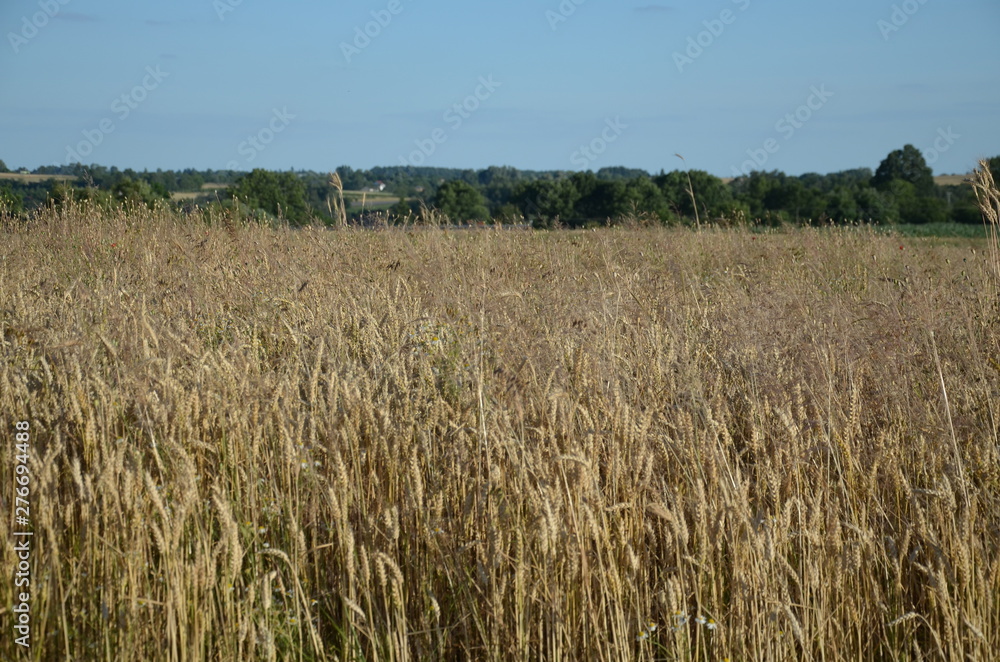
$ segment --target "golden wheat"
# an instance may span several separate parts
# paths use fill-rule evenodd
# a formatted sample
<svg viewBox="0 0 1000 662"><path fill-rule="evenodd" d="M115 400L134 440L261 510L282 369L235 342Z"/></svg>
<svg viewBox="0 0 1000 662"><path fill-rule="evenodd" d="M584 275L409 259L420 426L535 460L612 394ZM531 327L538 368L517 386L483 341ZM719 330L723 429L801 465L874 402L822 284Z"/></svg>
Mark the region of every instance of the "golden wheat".
<svg viewBox="0 0 1000 662"><path fill-rule="evenodd" d="M1000 312L996 297L996 253L976 241L910 241L857 229L757 234L740 230L607 229L594 232L467 231L417 227L381 232L270 228L225 218L135 209L111 213L73 206L3 223L0 251L0 411L11 440L14 420L31 422L31 659L123 660L695 659L989 659L1000 646ZM9 629L17 556L7 544L0 553L0 614ZM0 463L1 502L12 503L14 451ZM0 645L4 660L20 653L7 629ZM10 541L13 523L4 517L0 534Z"/></svg>

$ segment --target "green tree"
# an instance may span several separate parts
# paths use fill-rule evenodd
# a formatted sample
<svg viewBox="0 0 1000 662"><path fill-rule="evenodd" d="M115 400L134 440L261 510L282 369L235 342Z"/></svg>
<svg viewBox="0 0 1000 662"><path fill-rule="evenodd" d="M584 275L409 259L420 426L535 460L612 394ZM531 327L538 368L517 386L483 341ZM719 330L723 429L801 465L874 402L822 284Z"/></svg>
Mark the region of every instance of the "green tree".
<svg viewBox="0 0 1000 662"><path fill-rule="evenodd" d="M360 191L370 186L370 179L363 170L355 170L349 166L344 165L337 168L336 171L340 177L344 189L352 191Z"/></svg>
<svg viewBox="0 0 1000 662"><path fill-rule="evenodd" d="M489 216L484 197L473 185L461 180L452 180L441 185L435 194L433 203L435 207L452 221L488 220Z"/></svg>
<svg viewBox="0 0 1000 662"><path fill-rule="evenodd" d="M855 196L852 190L845 186L839 186L827 195L827 215L834 223L850 223L858 220L860 215Z"/></svg>
<svg viewBox="0 0 1000 662"><path fill-rule="evenodd" d="M9 170L4 161L0 159L0 173L7 173L10 171Z"/></svg>
<svg viewBox="0 0 1000 662"><path fill-rule="evenodd" d="M487 201L492 217L497 218L501 217L509 219L519 214L509 206L509 201L517 182L521 180L520 172L513 167L507 166L500 167L494 166L477 172L478 186Z"/></svg>
<svg viewBox="0 0 1000 662"><path fill-rule="evenodd" d="M251 209L260 210L272 215L284 218L294 224L304 223L308 218L309 210L306 200L306 189L302 180L293 172L274 172L261 169L257 169L239 178L230 189L231 198L237 199Z"/></svg>
<svg viewBox="0 0 1000 662"><path fill-rule="evenodd" d="M860 221L878 224L891 223L899 218L899 209L892 195L886 192L881 192L870 186L864 186L859 188L855 196Z"/></svg>
<svg viewBox="0 0 1000 662"><path fill-rule="evenodd" d="M582 195L572 180L535 180L522 182L516 186L511 196L511 202L516 205L525 219L537 227L550 227L558 222L562 222L573 218L576 205Z"/></svg>
<svg viewBox="0 0 1000 662"><path fill-rule="evenodd" d="M90 186L83 188L75 187L59 180L53 180L46 198L46 203L60 208L72 202L93 204L105 209L110 208L113 204L110 191Z"/></svg>
<svg viewBox="0 0 1000 662"><path fill-rule="evenodd" d="M570 209L564 211L560 216L560 221L566 223L596 221L603 221L618 214L617 208L624 197L624 181L600 180L592 171L582 171L572 174L567 183L555 182L557 186L569 191L570 184L574 193L572 197L574 201Z"/></svg>
<svg viewBox="0 0 1000 662"><path fill-rule="evenodd" d="M679 216L691 219L695 217L694 208L689 190L689 176L690 178L690 187L693 191L699 214L703 221L722 217L731 213L735 205L731 191L721 179L701 170L681 171L675 170L668 173L662 173L653 178L653 182L659 186L669 207L675 211ZM739 178L745 182L748 178ZM752 173L751 178L757 180L752 176L758 173Z"/></svg>
<svg viewBox="0 0 1000 662"><path fill-rule="evenodd" d="M399 219L403 219L413 215L413 209L410 203L401 197L398 202L389 209L389 215Z"/></svg>
<svg viewBox="0 0 1000 662"><path fill-rule="evenodd" d="M120 203L141 204L153 209L157 204L169 199L170 195L162 184L158 183L151 185L146 181L133 179L126 177L119 180L111 189L112 198Z"/></svg>
<svg viewBox="0 0 1000 662"><path fill-rule="evenodd" d="M732 189L736 193L737 199L747 205L752 218L756 220L763 218L770 209L769 204L773 204L773 190L780 187L779 172L770 173L762 171L753 171L748 176L740 177L732 182ZM676 181L671 184L672 189L677 187Z"/></svg>
<svg viewBox="0 0 1000 662"><path fill-rule="evenodd" d="M797 177L790 177L782 173L776 172L770 175L772 182L763 199L763 207L770 212L784 212L783 218L799 222L811 201L805 186Z"/></svg>
<svg viewBox="0 0 1000 662"><path fill-rule="evenodd" d="M492 185L496 186L511 185L520 178L517 170L510 166L491 166L486 169L479 171L476 175L479 185L484 188Z"/></svg>
<svg viewBox="0 0 1000 662"><path fill-rule="evenodd" d="M959 185L953 184L939 187L940 193L944 198L948 211L949 220L956 223L973 224L981 224L983 219L974 190L970 185L964 183ZM996 159L998 167L1000 165L1000 159Z"/></svg>
<svg viewBox="0 0 1000 662"><path fill-rule="evenodd" d="M6 184L0 188L0 212L5 212L11 214L21 214L24 210L24 200L23 195L12 190L10 186Z"/></svg>
<svg viewBox="0 0 1000 662"><path fill-rule="evenodd" d="M898 209L898 222L909 224L938 223L946 221L948 216L947 206L944 200L932 196L920 195L915 185L902 179L892 181L889 187L889 192L894 200Z"/></svg>
<svg viewBox="0 0 1000 662"><path fill-rule="evenodd" d="M995 182L1000 183L1000 156L996 156L989 159L988 162L990 170Z"/></svg>
<svg viewBox="0 0 1000 662"><path fill-rule="evenodd" d="M931 168L927 165L921 152L912 145L908 144L901 149L891 152L880 164L871 181L871 185L880 190L888 190L894 180L903 180L913 185L918 196L929 195L934 191L934 182Z"/></svg>
<svg viewBox="0 0 1000 662"><path fill-rule="evenodd" d="M666 221L670 216L670 210L662 191L648 175L628 181L625 186L625 197L631 207L630 211L640 215L652 215L662 222Z"/></svg>
<svg viewBox="0 0 1000 662"><path fill-rule="evenodd" d="M199 173L192 169L186 169L176 176L176 190L185 191L200 191L203 184L206 183L204 177Z"/></svg>
<svg viewBox="0 0 1000 662"><path fill-rule="evenodd" d="M649 173L644 170L629 168L622 166L614 166L610 167L604 167L598 170L595 177L600 180L616 180L631 181L643 177L649 177Z"/></svg>

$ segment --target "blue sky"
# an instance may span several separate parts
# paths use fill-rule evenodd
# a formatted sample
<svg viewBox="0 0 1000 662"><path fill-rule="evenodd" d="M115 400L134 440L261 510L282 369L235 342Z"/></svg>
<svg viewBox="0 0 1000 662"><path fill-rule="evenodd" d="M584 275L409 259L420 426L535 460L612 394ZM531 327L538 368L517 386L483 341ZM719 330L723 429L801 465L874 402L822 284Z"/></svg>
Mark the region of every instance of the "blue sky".
<svg viewBox="0 0 1000 662"><path fill-rule="evenodd" d="M1000 155L1000 3L995 0L845 0L821 3L774 0L653 1L649 0L465 0L367 0L352 2L233 0L2 0L0 16L0 158L12 167L84 162L135 168L331 169L344 164L357 168L405 164L473 168L504 164L524 169L583 170L619 165L657 171L684 167L674 153L684 154L687 166L725 177L752 168L797 174L876 166L891 151L909 143L921 149L936 174L968 172L980 157Z"/></svg>

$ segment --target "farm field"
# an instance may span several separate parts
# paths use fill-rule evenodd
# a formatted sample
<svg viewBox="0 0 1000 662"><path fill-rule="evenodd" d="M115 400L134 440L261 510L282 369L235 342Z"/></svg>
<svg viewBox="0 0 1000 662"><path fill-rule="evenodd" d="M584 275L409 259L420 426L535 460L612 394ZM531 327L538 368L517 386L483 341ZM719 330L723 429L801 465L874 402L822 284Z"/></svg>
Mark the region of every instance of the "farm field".
<svg viewBox="0 0 1000 662"><path fill-rule="evenodd" d="M170 198L173 202L192 201L202 198L212 199L224 195L220 191L225 191L230 186L227 184L213 183L204 183L198 191L176 191L171 193Z"/></svg>
<svg viewBox="0 0 1000 662"><path fill-rule="evenodd" d="M31 659L104 660L986 660L1000 647L1000 263L993 240L908 238L851 228L757 233L739 229L608 228L590 231L292 230L136 208L112 213L71 206L23 221L0 220L0 411L8 452L0 467L1 503L13 513L15 421L29 421ZM18 557L11 543L0 548L0 612L9 623ZM0 659L22 659L9 631L0 640ZM15 522L1 519L0 538L14 541Z"/></svg>
<svg viewBox="0 0 1000 662"><path fill-rule="evenodd" d="M362 201L366 209L390 207L399 200L399 196L388 193L344 190L345 200L349 208L357 208L362 207ZM216 184L208 183L202 185L201 190L197 191L179 191L171 193L170 199L175 202L208 201L224 197L223 192L229 188L229 184Z"/></svg>
<svg viewBox="0 0 1000 662"><path fill-rule="evenodd" d="M968 182L972 176L971 174L959 175L952 174L954 175L939 175L934 177L935 184L939 186L959 186Z"/></svg>
<svg viewBox="0 0 1000 662"><path fill-rule="evenodd" d="M25 183L35 183L44 182L52 180L63 181L71 181L77 178L67 175L24 174L10 172L6 173L0 173L0 181L5 180L13 180Z"/></svg>

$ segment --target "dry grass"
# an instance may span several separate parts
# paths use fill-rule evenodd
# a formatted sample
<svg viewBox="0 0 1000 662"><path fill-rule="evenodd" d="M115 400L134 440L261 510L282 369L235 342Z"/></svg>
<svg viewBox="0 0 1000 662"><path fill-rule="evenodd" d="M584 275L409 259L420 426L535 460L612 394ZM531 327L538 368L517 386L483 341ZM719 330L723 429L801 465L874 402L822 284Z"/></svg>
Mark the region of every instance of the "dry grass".
<svg viewBox="0 0 1000 662"><path fill-rule="evenodd" d="M76 179L76 176L66 175L27 174L22 174L14 172L0 173L0 180L15 180L24 183L39 183L52 180L65 181L70 181Z"/></svg>
<svg viewBox="0 0 1000 662"><path fill-rule="evenodd" d="M581 232L287 230L185 219L139 209L110 215L73 209L44 213L25 228L8 223L0 245L0 414L8 440L18 419L32 423L32 650L35 660L557 660L986 660L1000 647L1000 332L996 266L985 243L906 241L855 230L759 235L741 231L608 230ZM0 551L0 658L17 656L9 629L15 556L9 543ZM0 464L0 503L12 513L13 451ZM11 519L3 518L0 537L11 541Z"/></svg>
<svg viewBox="0 0 1000 662"><path fill-rule="evenodd" d="M963 175L954 175L940 175L934 176L934 183L939 186L959 186L968 183L974 175L969 174Z"/></svg>

